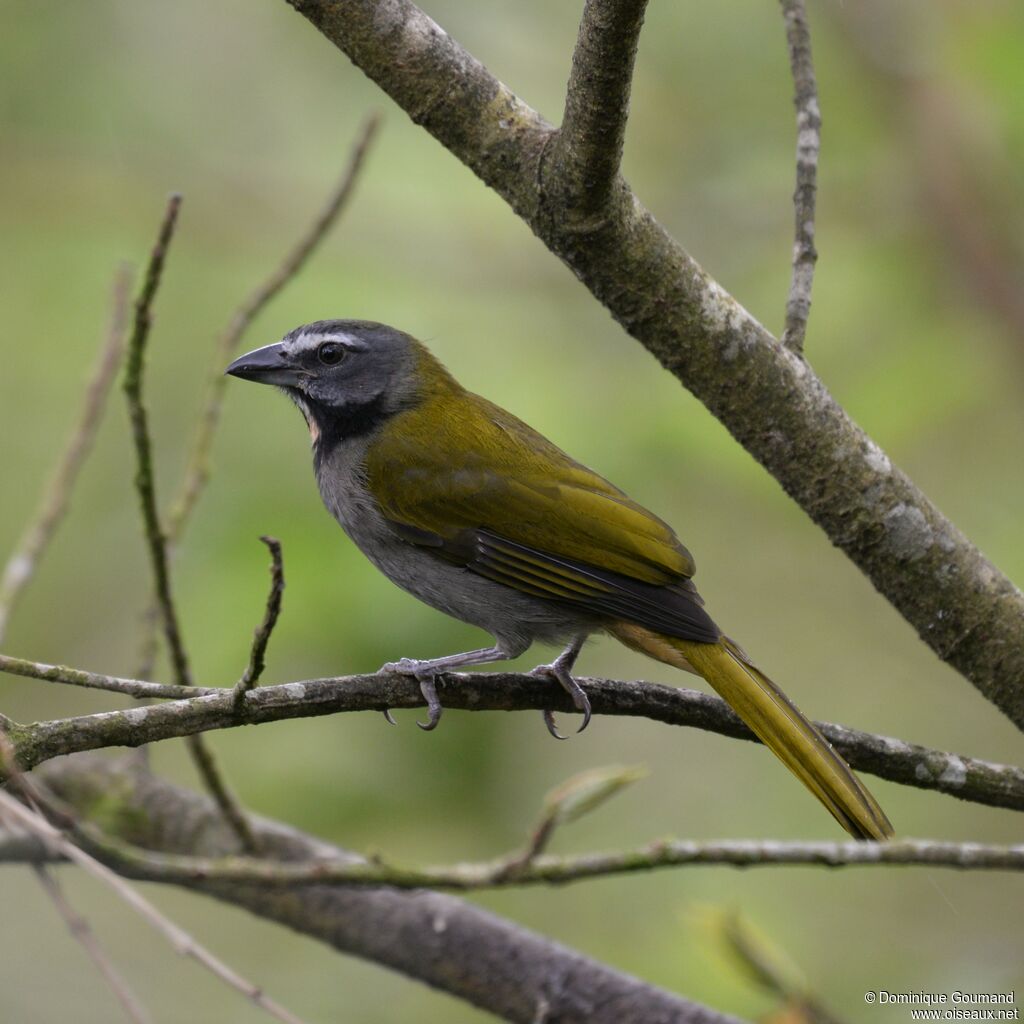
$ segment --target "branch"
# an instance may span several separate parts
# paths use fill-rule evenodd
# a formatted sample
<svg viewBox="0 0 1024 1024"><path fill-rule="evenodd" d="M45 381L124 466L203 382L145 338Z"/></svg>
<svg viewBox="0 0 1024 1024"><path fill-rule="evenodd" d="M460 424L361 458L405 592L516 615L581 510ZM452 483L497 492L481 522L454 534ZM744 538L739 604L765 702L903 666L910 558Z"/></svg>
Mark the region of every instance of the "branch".
<svg viewBox="0 0 1024 1024"><path fill-rule="evenodd" d="M77 477L92 447L121 358L124 340L128 294L131 282L131 269L122 265L115 276L109 327L87 386L83 406L37 511L9 559L0 578L0 644L4 638L10 615L25 586L33 576L40 558L56 532L66 512Z"/></svg>
<svg viewBox="0 0 1024 1024"><path fill-rule="evenodd" d="M342 952L362 957L441 989L516 1024L558 1020L559 1024L619 1024L623 1021L671 1020L675 1024L736 1024L735 1020L649 985L453 897L424 891L405 892L390 888L333 888L318 886L292 891L240 885L220 885L199 880L188 883L188 888L214 896L324 942ZM213 857L237 850L237 842L211 801L145 773L133 773L110 759L95 757L51 764L42 773L49 788L83 814L102 806L125 840L164 854L194 853L201 842L203 851ZM252 823L262 849L282 862L359 859L343 850L276 823L254 818Z"/></svg>
<svg viewBox="0 0 1024 1024"><path fill-rule="evenodd" d="M346 858L320 859L312 863L288 864L275 860L228 856L220 858L154 854L108 837L90 827L77 836L95 855L121 873L139 880L184 884L202 882L284 888L327 885L390 886L405 889L433 888L464 891L543 884L559 885L596 878L683 866L727 866L737 868L802 865L832 868L877 865L946 867L954 869L1024 871L1024 844L1003 845L911 839L876 842L855 841L827 842L760 840L723 840L701 841L662 839L631 849L560 856L541 853L523 861L517 854L487 861L423 867L401 866L374 856L373 860Z"/></svg>
<svg viewBox="0 0 1024 1024"><path fill-rule="evenodd" d="M129 1018L136 1024L152 1024L153 1018L140 1002L104 950L86 919L79 914L67 899L58 881L44 864L33 863L33 870L41 884L72 936L79 944L103 978Z"/></svg>
<svg viewBox="0 0 1024 1024"><path fill-rule="evenodd" d="M572 63L562 124L552 154L552 172L562 180L562 193L568 214L579 222L603 212L609 203L621 163L634 63L647 0L586 0Z"/></svg>
<svg viewBox="0 0 1024 1024"><path fill-rule="evenodd" d="M256 986L238 974L203 947L190 935L163 915L159 910L107 867L73 844L43 817L25 807L7 792L0 791L0 816L35 834L65 858L107 886L166 938L179 955L192 957L226 984L238 990L260 1008L284 1024L303 1024L300 1020L267 996Z"/></svg>
<svg viewBox="0 0 1024 1024"><path fill-rule="evenodd" d="M282 554L280 542L274 538L262 535L261 540L270 550L272 559L271 570L271 586L267 599L264 617L255 632L249 662L241 678L234 688L234 697L237 704L244 703L244 695L256 685L265 667L265 654L270 637L280 613L283 591L285 584L283 572Z"/></svg>
<svg viewBox="0 0 1024 1024"><path fill-rule="evenodd" d="M782 338L782 343L798 355L802 352L811 302L811 293L817 253L815 246L815 209L821 123L809 28L804 0L780 0L785 20L792 75L795 87L794 103L797 113L796 189L794 193L795 221L795 236L791 284L787 303L785 329Z"/></svg>
<svg viewBox="0 0 1024 1024"><path fill-rule="evenodd" d="M24 725L0 722L15 745L19 765L26 770L59 755L116 746L131 746L217 729L335 713L423 707L423 697L415 680L399 675L373 674L285 683L247 692L241 708L236 705L233 687L197 689L202 696L155 705ZM908 786L936 791L985 805L1024 810L1024 769L937 750L829 723L817 723L826 737L853 767ZM653 684L581 677L596 714L641 717L671 725L696 727L732 738L757 740L721 698L696 691ZM445 703L450 709L508 711L532 709L574 712L569 696L543 679L512 673L446 674ZM178 688L43 665L0 655L0 671L81 686L85 676L94 686L139 697L178 696Z"/></svg>
<svg viewBox="0 0 1024 1024"><path fill-rule="evenodd" d="M218 340L210 366L207 396L192 443L182 482L167 519L167 540L171 549L180 541L186 525L208 482L213 441L220 422L227 379L222 371L251 325L276 296L296 277L339 219L349 202L380 124L379 115L371 115L364 123L349 153L347 164L340 179L313 221L279 265L241 303ZM154 630L158 619L158 610L151 607L143 619L137 675L144 676L152 675L156 654Z"/></svg>
<svg viewBox="0 0 1024 1024"><path fill-rule="evenodd" d="M209 476L209 455L220 418L227 379L223 371L250 326L275 297L295 278L338 220L352 195L366 158L380 125L380 116L375 114L365 120L349 153L347 164L340 179L311 224L278 266L238 307L218 342L211 363L208 395L193 442L181 487L168 518L168 537L172 545L179 541L186 523L201 495Z"/></svg>
<svg viewBox="0 0 1024 1024"><path fill-rule="evenodd" d="M581 236L558 203L557 182L549 182L542 158L553 137L550 125L491 74L409 0L349 0L344 5L324 0L288 0L419 123L507 201L552 252L561 258L615 318L700 399L891 602L939 657L963 673L984 696L1024 729L1024 595L956 529L850 418L804 361L784 347L673 240L628 189L614 190L607 214L593 231Z"/></svg>
<svg viewBox="0 0 1024 1024"><path fill-rule="evenodd" d="M136 458L135 480L154 579L156 603L177 686L191 687L193 679L171 588L167 542L160 524L156 495L151 442L143 393L146 345L152 322L152 304L159 286L168 248L173 235L182 198L176 194L170 197L155 246L152 251L141 291L136 301L133 327L129 341L123 386L128 405ZM256 851L255 842L239 803L228 787L201 736L193 734L186 740L190 755L205 785L220 805L224 814L248 850Z"/></svg>

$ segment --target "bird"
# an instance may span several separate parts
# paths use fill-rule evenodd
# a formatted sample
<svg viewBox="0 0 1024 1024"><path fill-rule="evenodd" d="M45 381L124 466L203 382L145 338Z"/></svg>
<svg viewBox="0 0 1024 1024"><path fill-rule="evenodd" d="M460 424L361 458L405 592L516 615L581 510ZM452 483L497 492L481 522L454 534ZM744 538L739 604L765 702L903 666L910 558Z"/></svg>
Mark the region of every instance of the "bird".
<svg viewBox="0 0 1024 1024"><path fill-rule="evenodd" d="M403 658L380 669L416 678L429 711L422 729L434 729L443 713L435 684L445 672L520 657L535 641L563 648L551 663L538 666L532 674L560 683L582 716L581 732L591 720L591 701L571 672L587 638L603 633L656 660L703 677L848 832L857 839L885 840L894 830L877 801L811 721L711 618L693 582L696 562L669 525L511 413L462 387L424 344L405 332L371 320L337 319L311 322L231 362L227 375L281 388L301 411L310 433L315 475L324 504L350 538L384 575L426 604L492 635L492 646L427 660ZM551 711L543 712L548 729L560 739Z"/></svg>

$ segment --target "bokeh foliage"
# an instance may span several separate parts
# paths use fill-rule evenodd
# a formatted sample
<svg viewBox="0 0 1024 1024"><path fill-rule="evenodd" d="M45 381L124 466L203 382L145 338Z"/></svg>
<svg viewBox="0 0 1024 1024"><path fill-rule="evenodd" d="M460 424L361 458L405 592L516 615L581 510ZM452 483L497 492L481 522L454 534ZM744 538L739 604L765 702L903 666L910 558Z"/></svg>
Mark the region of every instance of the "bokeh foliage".
<svg viewBox="0 0 1024 1024"><path fill-rule="evenodd" d="M240 297L275 264L327 193L364 113L379 106L387 119L354 203L335 237L249 334L252 348L314 318L349 315L389 321L427 340L465 384L506 405L672 522L698 558L698 581L714 614L812 715L996 760L1024 760L1019 733L935 658L719 425L632 341L496 198L389 103L281 0L47 5L3 0L0 180L2 351L0 554L15 542L69 426L105 319L110 279L120 258L143 259L168 191L186 194L182 223L158 305L148 388L163 498L175 489L202 396L211 343ZM975 282L962 245L932 198L937 164L921 129L925 113L964 166L962 206L1017 280L1024 264L1019 166L1024 158L1024 9L1013 1L811 4L824 127L817 234L820 255L807 355L852 414L1006 573L1022 578L1024 338ZM829 820L762 749L634 721L596 720L585 736L553 744L536 715L449 714L434 735L367 714L219 733L211 740L250 807L359 849L378 847L407 861L486 856L519 843L548 787L594 764L646 762L653 775L556 840L582 850L661 835L833 837ZM769 1003L706 953L688 908L707 903L739 908L792 954L819 993L848 1020L879 1021L888 1011L863 1006L864 989L1020 989L1022 879L898 870L771 869L738 873L723 867L606 881L561 890L483 895L480 902L630 971L743 1016L764 1012ZM282 398L242 385L231 387L211 485L175 566L179 600L199 682L227 683L242 671L267 584L262 532L282 538L289 586L265 681L372 669L385 660L476 647L479 636L405 597L364 562L318 504L302 421ZM624 171L650 208L765 325L780 329L789 270L794 129L782 20L773 0L720 5L653 0L641 45ZM148 581L133 494L125 416L117 395L65 526L9 630L9 653L130 674ZM482 1021L480 1013L210 902L158 889L153 896L284 1003L315 1021ZM4 1020L111 1020L111 1000L24 870L3 868L0 982ZM579 4L435 0L426 9L533 106L558 120ZM170 955L102 892L69 877L69 888L162 1019L256 1021L259 1013ZM872 783L903 834L1019 841L1014 815ZM24 721L110 707L116 699L3 678L1 710ZM583 672L680 682L678 675L601 641L584 654ZM177 743L155 752L159 770L193 781Z"/></svg>

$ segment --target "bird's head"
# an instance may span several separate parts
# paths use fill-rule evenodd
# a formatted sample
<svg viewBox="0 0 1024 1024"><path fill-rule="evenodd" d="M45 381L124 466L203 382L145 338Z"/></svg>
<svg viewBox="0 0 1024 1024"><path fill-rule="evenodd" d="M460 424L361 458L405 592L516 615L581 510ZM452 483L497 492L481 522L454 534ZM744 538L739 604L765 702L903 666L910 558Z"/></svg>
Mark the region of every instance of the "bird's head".
<svg viewBox="0 0 1024 1024"><path fill-rule="evenodd" d="M395 414L414 405L439 386L456 386L444 369L415 338L381 323L353 320L330 320L311 323L292 330L279 342L259 348L236 359L224 372L239 378L277 386L290 396L306 418L314 443L329 439L331 443L367 433Z"/></svg>

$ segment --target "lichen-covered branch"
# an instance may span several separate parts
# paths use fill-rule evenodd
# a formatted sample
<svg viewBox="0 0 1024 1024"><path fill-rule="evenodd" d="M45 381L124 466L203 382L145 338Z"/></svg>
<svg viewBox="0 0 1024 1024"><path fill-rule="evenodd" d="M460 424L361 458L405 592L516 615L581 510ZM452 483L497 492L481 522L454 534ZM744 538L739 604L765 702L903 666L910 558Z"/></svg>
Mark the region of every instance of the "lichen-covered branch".
<svg viewBox="0 0 1024 1024"><path fill-rule="evenodd" d="M178 883L207 882L251 884L272 888L292 888L319 885L390 885L405 889L471 890L543 884L564 884L612 875L683 866L725 866L739 868L779 866L815 866L831 868L880 865L943 867L964 870L1024 871L1024 844L1004 845L912 839L877 842L844 841L716 840L705 841L661 839L631 849L564 855L539 854L521 862L503 856L490 861L419 867L399 865L377 856L369 860L347 858L286 865L276 860L231 856L217 858L156 854L105 836L91 827L78 836L92 852L119 872L139 880Z"/></svg>
<svg viewBox="0 0 1024 1024"><path fill-rule="evenodd" d="M647 0L586 0L573 57L562 124L552 148L549 165L551 176L560 178L560 192L566 215L574 220L578 229L585 229L588 218L600 215L609 202L618 177L623 149L634 63Z"/></svg>
<svg viewBox="0 0 1024 1024"><path fill-rule="evenodd" d="M121 362L131 276L130 268L122 266L115 275L110 323L86 389L83 406L37 511L4 567L0 580L0 643L3 642L11 612L20 595L33 576L40 558L56 531L66 512L77 477L89 454L105 409L109 393Z"/></svg>
<svg viewBox="0 0 1024 1024"><path fill-rule="evenodd" d="M349 0L344 5L322 0L288 0L411 116L507 201L552 252L559 256L632 336L636 338L694 393L892 603L938 656L962 672L984 696L1024 729L1024 596L939 510L851 419L805 362L776 339L665 232L629 189L614 189L606 214L590 231L578 232L558 201L558 182L549 180L544 156L554 137L552 128L409 0Z"/></svg>
<svg viewBox="0 0 1024 1024"><path fill-rule="evenodd" d="M348 712L423 707L423 696L415 680L400 675L370 674L264 686L247 692L239 705L233 687L199 689L200 696L154 705L22 725L0 721L15 746L18 763L26 770L60 755L117 746L130 746L243 725ZM818 723L824 734L853 767L904 785L940 792L985 805L1024 810L1024 770L826 723ZM580 677L597 715L644 717L667 724L694 727L745 740L756 739L721 698L696 691L653 684ZM533 676L510 673L447 674L444 701L450 709L509 711L531 709L573 712L571 701L560 688ZM0 656L0 669L38 678L82 684L82 677L90 677L96 686L136 697L178 697L181 688L101 676Z"/></svg>
<svg viewBox="0 0 1024 1024"><path fill-rule="evenodd" d="M820 148L821 117L811 47L810 33L804 0L780 0L785 22L791 69L795 89L794 102L797 114L796 183L794 195L795 229L791 281L787 304L783 344L798 354L802 352L811 303L811 294L817 253L815 245L815 213L818 163Z"/></svg>
<svg viewBox="0 0 1024 1024"><path fill-rule="evenodd" d="M395 888L313 886L292 890L194 880L183 884L315 938L340 951L378 963L454 995L515 1024L557 1020L561 1024L619 1024L623 1021L670 1021L674 1024L737 1024L734 1019L647 984L451 896L425 891L401 891ZM100 811L99 824L126 841L158 853L217 857L239 852L238 842L212 801L107 759L95 757L49 764L42 774L50 790L84 817ZM265 855L283 862L350 859L357 864L360 858L282 825L255 818L252 824Z"/></svg>

